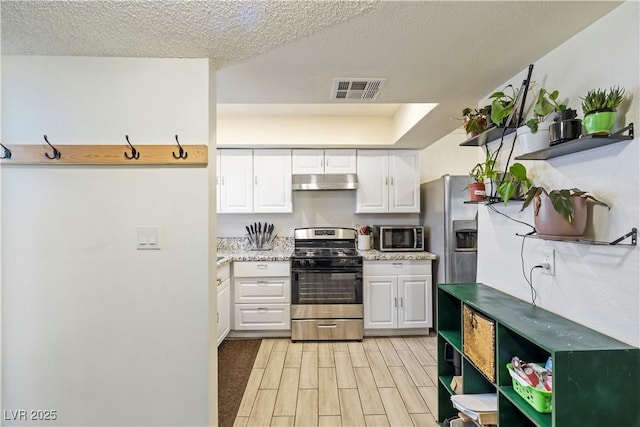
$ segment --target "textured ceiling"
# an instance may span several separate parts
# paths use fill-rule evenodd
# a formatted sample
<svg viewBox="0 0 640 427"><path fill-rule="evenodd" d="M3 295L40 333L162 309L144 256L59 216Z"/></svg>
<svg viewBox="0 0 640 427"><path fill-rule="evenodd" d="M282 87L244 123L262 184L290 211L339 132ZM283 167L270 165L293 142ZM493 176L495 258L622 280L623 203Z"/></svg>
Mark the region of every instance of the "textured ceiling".
<svg viewBox="0 0 640 427"><path fill-rule="evenodd" d="M1 0L2 54L163 57L211 57L217 69L217 95L219 104L244 104L251 114L274 114L295 110L298 104L317 104L315 108L298 109L300 114L331 115L331 106L340 102L329 100L333 78L388 78L379 96L362 114L392 114L400 103L438 103L437 107L405 134L396 146L425 147L461 125L452 118L540 58L621 4L616 1L305 1L13 1ZM241 105L219 111L240 114ZM379 105L379 113L371 112Z"/></svg>
<svg viewBox="0 0 640 427"><path fill-rule="evenodd" d="M232 62L267 51L294 39L305 36L373 9L377 1L138 1L110 1L2 1L2 54L145 57L211 57L216 68L220 68Z"/></svg>

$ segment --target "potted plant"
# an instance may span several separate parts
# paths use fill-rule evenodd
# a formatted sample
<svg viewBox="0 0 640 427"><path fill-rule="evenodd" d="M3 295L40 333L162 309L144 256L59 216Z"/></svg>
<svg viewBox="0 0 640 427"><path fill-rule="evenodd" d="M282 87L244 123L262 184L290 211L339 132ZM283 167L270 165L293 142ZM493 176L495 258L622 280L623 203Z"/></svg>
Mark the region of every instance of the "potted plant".
<svg viewBox="0 0 640 427"><path fill-rule="evenodd" d="M517 93L513 85L507 85L503 90L495 92L488 97L491 99L491 111L490 115L491 121L500 127L510 126L517 118L513 115L511 123L507 124L506 120L514 110L515 106L515 101ZM506 93L508 89L511 93Z"/></svg>
<svg viewBox="0 0 640 427"><path fill-rule="evenodd" d="M600 201L586 192L576 188L568 189L556 189L549 191L539 186L531 186L528 192L521 211L528 207L533 200L534 206L534 225L538 235L555 237L557 236L579 238L583 236L586 228L587 216L587 201L590 200L594 203L609 208L607 204Z"/></svg>
<svg viewBox="0 0 640 427"><path fill-rule="evenodd" d="M486 181L495 180L497 173L494 168L495 164L495 161L488 150L487 150L484 162L476 164L472 169L469 174L473 181L466 187L469 189L471 201L480 201L485 200L487 196L485 183Z"/></svg>
<svg viewBox="0 0 640 427"><path fill-rule="evenodd" d="M496 191L506 205L507 203L512 197L526 194L531 186L531 182L527 177L527 172L525 166L520 163L513 163L508 170Z"/></svg>
<svg viewBox="0 0 640 427"><path fill-rule="evenodd" d="M529 119L525 124L527 126L522 126L517 129L517 134L519 139L522 143L522 152L526 153L539 150L549 146L550 141L549 132L549 126L541 126L540 123L542 123L553 113L559 113L566 110L566 105L558 102L559 92L556 90L552 92L548 92L545 88L540 88L537 95L533 108L534 114L534 118Z"/></svg>
<svg viewBox="0 0 640 427"><path fill-rule="evenodd" d="M582 100L582 108L584 115L582 122L587 134L598 134L609 135L612 128L615 123L616 117L617 107L623 102L625 89L615 85L608 90L604 89L595 89L588 91L586 95Z"/></svg>
<svg viewBox="0 0 640 427"><path fill-rule="evenodd" d="M467 107L462 112L463 117L459 120L464 120L464 127L467 134L468 139L472 138L480 133L484 132L487 127L487 122L488 112L486 108L479 108L481 109Z"/></svg>
<svg viewBox="0 0 640 427"><path fill-rule="evenodd" d="M554 119L554 122L549 125L550 146L552 145L579 138L582 130L582 120L576 118L577 114L576 110L568 108L557 113Z"/></svg>

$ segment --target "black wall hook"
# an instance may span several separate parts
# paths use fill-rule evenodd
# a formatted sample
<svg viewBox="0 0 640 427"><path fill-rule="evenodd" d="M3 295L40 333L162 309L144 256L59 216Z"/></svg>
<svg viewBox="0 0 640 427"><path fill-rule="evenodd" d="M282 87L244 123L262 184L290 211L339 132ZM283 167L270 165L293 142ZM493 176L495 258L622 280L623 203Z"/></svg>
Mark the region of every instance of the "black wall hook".
<svg viewBox="0 0 640 427"><path fill-rule="evenodd" d="M3 150L3 154L0 157L0 159L11 159L12 154L10 150L5 146L1 143L0 144Z"/></svg>
<svg viewBox="0 0 640 427"><path fill-rule="evenodd" d="M125 135L125 138L128 144L131 148L131 156L126 152L124 152L124 156L128 159L139 159L140 155L140 154L132 144L130 143L128 135Z"/></svg>
<svg viewBox="0 0 640 427"><path fill-rule="evenodd" d="M49 153L45 153L45 156L49 159L54 160L52 159L56 159L56 160L61 158L61 154L59 150L51 144L48 140L47 135L44 135L44 139L47 144L53 149L53 153L50 157Z"/></svg>
<svg viewBox="0 0 640 427"><path fill-rule="evenodd" d="M178 140L178 135L175 135L175 138L179 148L179 154L177 155L176 156L175 152L172 152L173 157L176 159L187 159L188 153L189 152L186 152L180 144Z"/></svg>

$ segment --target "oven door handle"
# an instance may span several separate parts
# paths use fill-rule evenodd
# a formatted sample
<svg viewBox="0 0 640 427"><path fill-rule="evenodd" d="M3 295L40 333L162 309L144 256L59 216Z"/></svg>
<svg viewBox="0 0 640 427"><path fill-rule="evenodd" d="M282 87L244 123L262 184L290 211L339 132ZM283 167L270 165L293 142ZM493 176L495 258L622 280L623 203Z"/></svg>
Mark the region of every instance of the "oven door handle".
<svg viewBox="0 0 640 427"><path fill-rule="evenodd" d="M339 268L325 269L291 269L291 273L341 273L339 274L346 273L361 273L363 269L359 268L349 268L337 267Z"/></svg>
<svg viewBox="0 0 640 427"><path fill-rule="evenodd" d="M335 324L319 324L318 323L317 328L337 328L337 324L333 323Z"/></svg>

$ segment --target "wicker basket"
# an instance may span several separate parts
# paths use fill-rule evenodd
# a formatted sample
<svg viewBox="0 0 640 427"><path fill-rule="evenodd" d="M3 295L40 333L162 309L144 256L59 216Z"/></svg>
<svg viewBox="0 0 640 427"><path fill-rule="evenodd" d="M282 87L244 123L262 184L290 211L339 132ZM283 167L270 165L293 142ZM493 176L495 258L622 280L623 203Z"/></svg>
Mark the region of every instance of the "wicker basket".
<svg viewBox="0 0 640 427"><path fill-rule="evenodd" d="M465 305L463 306L463 352L474 365L493 383L495 383L496 368L495 341L495 322L487 318Z"/></svg>

